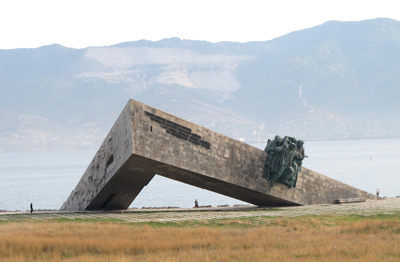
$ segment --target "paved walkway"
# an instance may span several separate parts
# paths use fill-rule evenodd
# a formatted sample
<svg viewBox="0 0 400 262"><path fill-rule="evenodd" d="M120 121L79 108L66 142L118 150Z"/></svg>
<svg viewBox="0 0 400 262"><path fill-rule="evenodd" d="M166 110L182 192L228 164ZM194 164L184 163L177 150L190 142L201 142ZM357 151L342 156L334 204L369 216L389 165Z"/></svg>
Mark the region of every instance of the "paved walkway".
<svg viewBox="0 0 400 262"><path fill-rule="evenodd" d="M0 222L13 221L50 221L55 219L74 220L80 219L85 220L90 219L102 221L110 220L123 223L154 222L166 222L223 219L233 219L249 217L269 218L272 217L292 217L310 215L325 215L329 214L342 215L347 215L354 214L366 216L380 214L392 214L400 212L400 198L386 198L388 199L374 200L357 203L322 205L316 205L289 207L269 208L258 208L254 206L211 208L187 209L150 209L128 210L117 212L76 212L48 211L39 211L32 214L25 212L0 212Z"/></svg>

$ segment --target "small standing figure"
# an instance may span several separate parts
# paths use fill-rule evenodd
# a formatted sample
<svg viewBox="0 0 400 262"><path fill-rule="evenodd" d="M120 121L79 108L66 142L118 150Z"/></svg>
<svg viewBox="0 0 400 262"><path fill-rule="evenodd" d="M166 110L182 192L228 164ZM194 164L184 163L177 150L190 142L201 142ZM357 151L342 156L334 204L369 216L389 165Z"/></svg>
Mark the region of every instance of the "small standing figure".
<svg viewBox="0 0 400 262"><path fill-rule="evenodd" d="M377 198L379 198L380 190L378 188L376 191Z"/></svg>
<svg viewBox="0 0 400 262"><path fill-rule="evenodd" d="M31 201L30 206L30 213L34 212L33 211L33 205Z"/></svg>
<svg viewBox="0 0 400 262"><path fill-rule="evenodd" d="M196 208L200 207L198 206L198 202L196 198L195 203L195 208Z"/></svg>

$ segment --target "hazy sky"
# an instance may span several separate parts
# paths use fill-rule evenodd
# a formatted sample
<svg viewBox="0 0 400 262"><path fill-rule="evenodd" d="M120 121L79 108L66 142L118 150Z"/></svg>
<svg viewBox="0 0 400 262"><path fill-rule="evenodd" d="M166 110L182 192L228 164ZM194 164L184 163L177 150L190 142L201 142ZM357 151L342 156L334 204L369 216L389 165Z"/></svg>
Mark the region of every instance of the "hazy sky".
<svg viewBox="0 0 400 262"><path fill-rule="evenodd" d="M204 40L212 42L227 41L234 41L241 42L269 40L294 31L315 26L330 20L355 21L384 17L390 18L400 21L400 0L283 0L246 0L242 1L228 0L203 0L199 1L183 0L108 0L0 0L0 49L5 49L26 47L30 48L57 43L69 47L81 48L89 46L110 45L123 42L144 39L156 41L164 38L177 37L184 39L199 40Z"/></svg>

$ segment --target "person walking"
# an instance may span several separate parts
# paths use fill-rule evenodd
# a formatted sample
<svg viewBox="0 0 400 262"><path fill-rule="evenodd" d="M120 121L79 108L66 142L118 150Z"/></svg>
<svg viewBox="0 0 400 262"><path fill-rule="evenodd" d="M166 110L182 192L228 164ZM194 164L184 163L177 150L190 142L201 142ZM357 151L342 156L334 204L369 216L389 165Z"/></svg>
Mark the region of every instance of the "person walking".
<svg viewBox="0 0 400 262"><path fill-rule="evenodd" d="M378 188L376 191L377 198L379 198L380 190Z"/></svg>
<svg viewBox="0 0 400 262"><path fill-rule="evenodd" d="M33 213L33 205L31 201L30 206L30 213Z"/></svg>

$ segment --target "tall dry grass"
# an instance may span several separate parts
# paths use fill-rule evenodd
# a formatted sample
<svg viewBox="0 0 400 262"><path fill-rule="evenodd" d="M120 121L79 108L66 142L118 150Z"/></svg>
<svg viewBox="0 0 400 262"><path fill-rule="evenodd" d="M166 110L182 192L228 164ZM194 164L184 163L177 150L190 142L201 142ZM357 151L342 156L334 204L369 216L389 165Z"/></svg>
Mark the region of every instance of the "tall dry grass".
<svg viewBox="0 0 400 262"><path fill-rule="evenodd" d="M365 219L361 221L345 221L327 220L315 218L306 218L292 219L275 219L268 225L260 225L245 227L232 226L224 227L199 226L191 227L157 227L110 223L10 223L0 225L0 261L107 261L260 261L400 261L400 222L396 220L379 220Z"/></svg>

